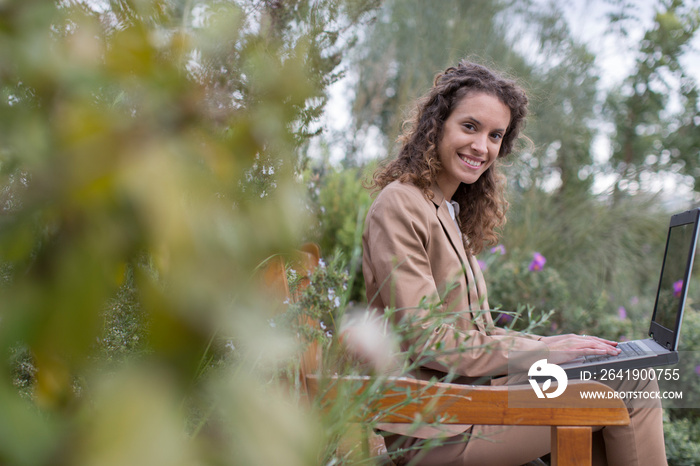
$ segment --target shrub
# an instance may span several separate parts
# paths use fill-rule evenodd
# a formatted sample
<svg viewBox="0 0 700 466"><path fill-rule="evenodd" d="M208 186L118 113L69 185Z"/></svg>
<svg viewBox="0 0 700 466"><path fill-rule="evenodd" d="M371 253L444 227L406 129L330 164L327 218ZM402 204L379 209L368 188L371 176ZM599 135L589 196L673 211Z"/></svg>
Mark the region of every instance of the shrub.
<svg viewBox="0 0 700 466"><path fill-rule="evenodd" d="M700 417L691 417L672 420L666 417L664 424L664 431L667 457L669 466L694 466L698 464L698 458L700 458Z"/></svg>
<svg viewBox="0 0 700 466"><path fill-rule="evenodd" d="M349 301L361 302L365 300L364 283L361 270L362 252L361 237L363 232L366 213L371 203L370 193L362 186L362 168L352 168L339 170L329 167L316 170L315 174L307 173L310 199L315 216L315 227L310 229L314 241L319 243L321 250L330 253L342 253L348 259L349 291Z"/></svg>

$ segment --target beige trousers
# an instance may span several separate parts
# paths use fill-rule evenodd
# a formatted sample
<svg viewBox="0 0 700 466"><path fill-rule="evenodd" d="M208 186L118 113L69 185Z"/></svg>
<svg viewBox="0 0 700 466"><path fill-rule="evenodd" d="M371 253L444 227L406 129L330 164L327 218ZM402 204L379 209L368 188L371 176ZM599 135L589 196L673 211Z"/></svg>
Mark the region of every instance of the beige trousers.
<svg viewBox="0 0 700 466"><path fill-rule="evenodd" d="M549 427L523 426L474 426L469 434L446 439L442 445L431 447L431 441L389 434L385 439L390 452L405 448L407 452L394 460L397 465L425 465L458 466L469 465L518 466L541 457L551 451L551 432ZM628 403L631 422L629 426L614 426L594 428L593 465L624 466L667 466L663 432L663 411L659 400L650 400L642 403L635 401ZM624 381L611 388L629 391L658 391L657 381Z"/></svg>

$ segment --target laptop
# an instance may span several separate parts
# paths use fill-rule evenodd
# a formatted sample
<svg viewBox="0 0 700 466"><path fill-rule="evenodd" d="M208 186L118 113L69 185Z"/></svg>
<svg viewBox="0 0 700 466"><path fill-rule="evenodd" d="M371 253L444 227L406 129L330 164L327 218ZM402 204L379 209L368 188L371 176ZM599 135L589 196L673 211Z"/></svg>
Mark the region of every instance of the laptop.
<svg viewBox="0 0 700 466"><path fill-rule="evenodd" d="M585 378L591 374L598 374L606 370L622 370L674 364L679 360L678 347L681 324L695 252L698 233L698 221L700 214L700 208L673 215L671 218L654 309L651 320L648 339L622 342L617 346L623 351L617 356L597 355L582 357L560 365L569 378Z"/></svg>

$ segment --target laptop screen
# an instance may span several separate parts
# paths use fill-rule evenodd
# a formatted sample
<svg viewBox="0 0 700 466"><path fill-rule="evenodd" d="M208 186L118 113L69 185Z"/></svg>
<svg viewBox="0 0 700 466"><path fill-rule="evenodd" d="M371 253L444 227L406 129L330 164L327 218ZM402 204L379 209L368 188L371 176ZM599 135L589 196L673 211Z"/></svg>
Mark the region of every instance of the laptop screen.
<svg viewBox="0 0 700 466"><path fill-rule="evenodd" d="M688 266L689 255L694 237L695 224L682 224L670 228L666 252L655 309L654 321L669 330L675 331L682 298L684 298L686 273Z"/></svg>

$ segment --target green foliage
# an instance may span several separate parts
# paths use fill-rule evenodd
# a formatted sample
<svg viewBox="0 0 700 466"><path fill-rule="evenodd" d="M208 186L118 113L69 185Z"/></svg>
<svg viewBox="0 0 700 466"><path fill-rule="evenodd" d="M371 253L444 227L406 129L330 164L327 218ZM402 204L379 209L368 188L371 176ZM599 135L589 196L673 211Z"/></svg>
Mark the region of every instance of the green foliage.
<svg viewBox="0 0 700 466"><path fill-rule="evenodd" d="M671 390L682 390L683 394L682 400L674 401L669 412L672 419L690 418L695 422L700 419L700 389L698 383L700 379L700 334L700 312L695 308L685 308L679 347L680 353L679 362L673 367L680 372L680 380L673 383L661 383L661 387ZM696 432L695 441L700 443L700 432Z"/></svg>
<svg viewBox="0 0 700 466"><path fill-rule="evenodd" d="M669 466L693 466L697 464L697 460L700 456L700 417L694 418L687 418L676 420L672 422L668 419L664 423L664 431L667 457Z"/></svg>
<svg viewBox="0 0 700 466"><path fill-rule="evenodd" d="M324 251L333 251L337 249L344 251L352 251L358 247L358 231L361 236L364 217L371 202L369 193L362 184L362 170L355 168L340 170L330 170L310 183L311 197L318 205L318 225L321 229L319 236L319 244Z"/></svg>
<svg viewBox="0 0 700 466"><path fill-rule="evenodd" d="M325 104L325 88L338 78L338 65L353 38L352 25L365 19L374 2L316 1L226 1L114 0L106 2L46 1L3 2L0 9L0 198L2 205L0 236L0 314L0 412L0 463L12 465L71 464L314 464L320 447L313 419L268 378L293 352L294 345L271 334L265 313L274 306L251 282L251 273L263 258L296 245L309 222L302 209L303 190L294 177L301 144L313 131L309 127Z"/></svg>
<svg viewBox="0 0 700 466"><path fill-rule="evenodd" d="M571 199L566 200L534 190L513 196L502 241L507 251L522 251L523 255L539 252L548 258L544 270L553 269L558 277L553 289L547 292L554 294L547 309L556 309L554 320L561 331L595 334L597 330L612 338L640 338L649 330L640 323L648 322L655 297L669 216L658 209L654 199L633 198L612 207L596 198ZM511 297L503 298L490 288L490 300L493 304L500 301L530 303L518 300L518 294L529 292L521 288ZM624 307L628 320L616 321L619 307ZM490 281L493 271L489 270L485 277ZM524 262L526 256L514 260Z"/></svg>
<svg viewBox="0 0 700 466"><path fill-rule="evenodd" d="M36 368L32 359L31 355L27 349L22 347L16 347L11 350L10 364L12 368L12 379L14 386L18 389L21 396L27 399L31 399L34 386L36 379Z"/></svg>
<svg viewBox="0 0 700 466"><path fill-rule="evenodd" d="M114 361L119 362L125 358L138 357L140 353L146 351L145 343L148 335L148 326L141 308L137 289L134 282L134 275L131 271L127 271L125 281L118 290L114 298L108 301L104 314L103 332L99 340L100 354L96 357L101 361Z"/></svg>
<svg viewBox="0 0 700 466"><path fill-rule="evenodd" d="M293 305L297 313L303 313L319 323L319 329L308 329L302 326L301 331L313 331L312 336L332 338L339 327L343 312L347 305L349 292L348 287L349 278L346 269L345 263L341 255L335 255L328 264L322 258L317 268L308 276L298 273L292 265L288 270L291 295L299 294L302 281L308 281L308 285L304 287L300 297L294 301Z"/></svg>
<svg viewBox="0 0 700 466"><path fill-rule="evenodd" d="M515 312L521 304L525 304L533 309L534 313L542 315L553 309L562 309L570 304L570 294L567 285L553 267L547 264L540 270L530 270L533 259L533 253L525 253L518 251L507 251L502 244L482 254L482 268L489 286L489 301L492 307L506 312L500 317L493 317L502 323L511 326L516 329L521 329L529 324L529 319L521 319ZM557 329L556 325L552 324L551 332Z"/></svg>
<svg viewBox="0 0 700 466"><path fill-rule="evenodd" d="M350 290L349 300L359 302L366 300L361 267L362 252L361 237L364 227L365 216L371 203L370 193L363 185L363 170L358 168L350 168L339 170L329 167L325 167L308 175L309 196L315 216L315 224L311 231L313 238L320 246L322 251L341 252L349 258Z"/></svg>
<svg viewBox="0 0 700 466"><path fill-rule="evenodd" d="M562 197L578 197L584 195L592 186L594 178L588 175L589 168L593 163L591 146L596 130L592 122L596 116L596 97L599 79L595 72L595 57L586 45L573 38L560 3L552 1L544 8L532 5L521 14L526 27L514 34L511 30L509 37L516 41L523 35L533 35L538 47L533 50L525 50L521 52L525 62L515 73L522 79L530 97L530 115L525 133L535 146L525 148L512 163L508 171L509 178L523 191L534 187L551 190L555 188ZM504 22L504 27L511 29L511 22Z"/></svg>
<svg viewBox="0 0 700 466"><path fill-rule="evenodd" d="M598 299L584 306L572 299L572 291L576 286L576 281L565 280L548 260L541 270L532 270L533 253L526 254L516 250L502 255L498 251L482 254L486 268L485 273L489 286L489 299L491 306L499 311L495 318L501 325L521 330L535 321L544 320L546 327L537 330L539 334L553 334L572 333L596 335L614 340L629 339L631 335L642 336L643 329L635 329L631 320L627 316L627 309L623 310L616 308L605 290L598 290ZM527 308L527 313L517 310L524 306Z"/></svg>
<svg viewBox="0 0 700 466"><path fill-rule="evenodd" d="M700 9L696 3L679 0L658 1L653 25L646 31L637 51L636 63L630 75L621 86L609 95L607 101L607 112L616 127L612 148L611 167L617 176L616 194L620 195L622 191L636 192L640 187L645 188L652 174L661 173L691 177L698 191L698 169L700 109L698 105L698 84L683 61L683 54L692 47L691 43L700 26ZM629 22L624 16L615 22Z"/></svg>

